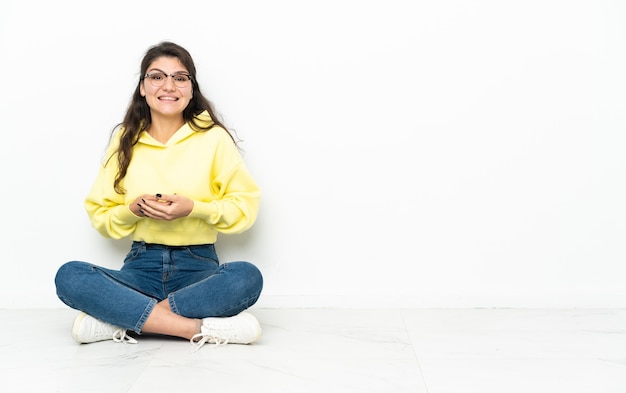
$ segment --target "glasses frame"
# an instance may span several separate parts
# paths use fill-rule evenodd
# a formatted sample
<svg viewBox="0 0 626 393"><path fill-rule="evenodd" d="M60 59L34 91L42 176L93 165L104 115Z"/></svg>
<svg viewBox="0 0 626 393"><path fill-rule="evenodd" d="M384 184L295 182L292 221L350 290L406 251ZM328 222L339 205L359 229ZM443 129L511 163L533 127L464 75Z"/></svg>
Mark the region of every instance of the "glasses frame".
<svg viewBox="0 0 626 393"><path fill-rule="evenodd" d="M166 81L168 77L171 77L174 85L179 88L183 88L187 87L187 83L190 82L193 84L193 79L190 74L182 72L171 74L167 74L163 72L158 71L156 72L148 73L143 76L142 80L148 79L153 87L160 87L164 86ZM190 80L184 83L186 84L180 87L175 79L176 76L182 76L180 75L186 76ZM160 84L154 80L153 76L159 74L165 76Z"/></svg>

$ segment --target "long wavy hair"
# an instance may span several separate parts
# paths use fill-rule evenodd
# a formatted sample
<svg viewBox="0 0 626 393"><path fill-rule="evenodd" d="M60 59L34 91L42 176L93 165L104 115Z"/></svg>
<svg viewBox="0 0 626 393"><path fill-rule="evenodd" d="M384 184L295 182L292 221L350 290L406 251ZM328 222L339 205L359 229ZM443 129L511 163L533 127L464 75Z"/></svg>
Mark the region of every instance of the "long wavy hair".
<svg viewBox="0 0 626 393"><path fill-rule="evenodd" d="M183 118L194 130L200 132L207 131L216 125L220 126L228 131L218 118L212 104L201 92L196 76L196 68L190 53L184 48L174 43L165 41L148 49L141 63L140 76L123 121L113 128L112 136L116 130L121 129L120 142L116 152L119 169L114 181L114 188L117 193L124 194L126 190L120 185L127 173L128 167L132 158L133 150L142 133L150 127L152 121L150 109L145 99L140 93L140 87L149 66L159 57L168 57L177 58L185 67L191 76L191 80L193 92L192 98L188 105L183 112ZM205 125L197 120L195 116L207 110L213 120L213 124ZM236 145L238 143L229 131L231 138Z"/></svg>

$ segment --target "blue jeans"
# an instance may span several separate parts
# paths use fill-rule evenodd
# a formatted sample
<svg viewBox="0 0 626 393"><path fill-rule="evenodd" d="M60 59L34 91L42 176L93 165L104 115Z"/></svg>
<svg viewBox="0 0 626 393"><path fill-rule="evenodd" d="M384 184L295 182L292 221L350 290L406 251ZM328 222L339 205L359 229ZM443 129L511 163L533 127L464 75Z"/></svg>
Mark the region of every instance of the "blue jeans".
<svg viewBox="0 0 626 393"><path fill-rule="evenodd" d="M83 311L94 317L117 326L140 333L143 325L157 303L167 298L172 312L190 318L223 317L235 315L253 305L259 298L263 285L263 279L259 269L249 262L233 262L220 264L213 244L184 246L171 246L134 242L120 270L109 269L79 261L67 262L58 269L55 279L58 298L71 308Z"/></svg>

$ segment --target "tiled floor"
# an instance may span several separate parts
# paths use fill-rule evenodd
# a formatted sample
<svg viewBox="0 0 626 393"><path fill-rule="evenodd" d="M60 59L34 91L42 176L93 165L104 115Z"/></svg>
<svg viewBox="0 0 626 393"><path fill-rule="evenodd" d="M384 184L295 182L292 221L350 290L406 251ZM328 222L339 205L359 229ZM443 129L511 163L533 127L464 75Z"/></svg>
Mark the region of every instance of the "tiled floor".
<svg viewBox="0 0 626 393"><path fill-rule="evenodd" d="M231 392L314 393L355 392L394 393L398 392L461 393L580 393L626 393L626 310L608 310L426 309L404 310L284 309L254 309L250 312L257 316L264 329L263 338L253 345L229 345L215 348L206 346L194 354L192 345L182 339L141 336L138 345L103 342L85 345L75 344L70 337L70 328L75 312L69 309L41 310L0 310L0 391L9 393L86 392L128 393Z"/></svg>

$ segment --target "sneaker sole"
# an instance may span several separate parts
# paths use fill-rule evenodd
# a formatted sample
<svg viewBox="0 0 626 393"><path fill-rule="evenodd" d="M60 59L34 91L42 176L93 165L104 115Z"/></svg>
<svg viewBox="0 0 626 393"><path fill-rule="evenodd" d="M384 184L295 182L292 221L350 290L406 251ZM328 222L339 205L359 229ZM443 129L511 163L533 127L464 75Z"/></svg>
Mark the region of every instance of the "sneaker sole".
<svg viewBox="0 0 626 393"><path fill-rule="evenodd" d="M254 327L257 332L257 335L250 341L245 344L248 344L252 343L258 340L262 337L262 329L259 322L258 321L253 315L247 312L243 312L238 315L241 317L245 317L246 320Z"/></svg>
<svg viewBox="0 0 626 393"><path fill-rule="evenodd" d="M74 341L80 344L83 344L83 342L79 340L78 336L80 325L82 321L88 315L84 312L80 312L76 317L73 323L72 330L72 337Z"/></svg>

